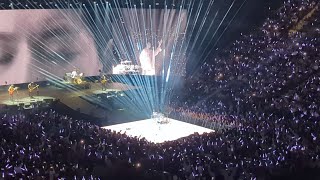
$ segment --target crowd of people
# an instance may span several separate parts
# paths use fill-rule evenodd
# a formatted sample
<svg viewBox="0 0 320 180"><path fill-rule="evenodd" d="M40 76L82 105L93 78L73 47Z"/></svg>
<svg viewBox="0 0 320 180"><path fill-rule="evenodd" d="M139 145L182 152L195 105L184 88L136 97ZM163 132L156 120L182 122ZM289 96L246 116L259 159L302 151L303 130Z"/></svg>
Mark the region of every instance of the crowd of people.
<svg viewBox="0 0 320 180"><path fill-rule="evenodd" d="M20 178L27 179L82 179L113 178L121 177L122 171L130 172L131 168L133 173L129 173L128 176L134 178L137 170L132 168L137 159L143 156L143 146L150 144L143 139L133 138L129 138L125 135L107 130L101 128L88 122L73 119L67 116L58 114L55 110L41 110L31 113L27 113L20 111L15 114L6 113L1 116L0 135L1 139L0 154L0 179L16 179Z"/></svg>
<svg viewBox="0 0 320 180"><path fill-rule="evenodd" d="M114 177L121 179L121 173L133 171L123 179L147 179L157 177L163 179L164 176L155 173L164 173L165 177L179 179L210 179L220 177L224 177L228 179L253 179L257 177L265 177L270 174L283 173L290 170L298 170L304 166L319 167L319 134L320 124L316 121L305 122L298 119L289 120L283 117L276 118L268 115L259 115L264 117L265 121L257 120L253 115L251 122L247 124L241 124L236 128L226 130L222 133L196 134L170 142L156 144L149 142L143 138L129 137L124 134L113 132L83 121L79 121L57 113L53 109L31 114L19 113L14 115L4 114L1 118L0 134L2 138L0 152L1 178L5 179L24 178L33 179L82 178L88 179Z"/></svg>
<svg viewBox="0 0 320 180"><path fill-rule="evenodd" d="M293 171L303 167L312 167L319 162L318 157L319 151L318 142L320 129L319 124L319 118L320 106L319 101L320 83L319 59L320 31L320 22L319 3L311 0L286 1L274 17L269 17L258 31L248 35L243 35L226 50L221 52L210 61L203 64L199 72L194 74L192 78L187 79L186 84L190 84L188 90L178 97L175 106L190 109L195 113L219 114L238 117L238 132L242 132L251 142L246 142L251 154L257 154L267 151L254 159L260 163L251 164L250 168L261 167L266 167L272 170L271 166ZM250 143L256 144L258 149L250 149ZM253 160L253 155L248 159ZM239 157L239 151L235 159ZM234 138L239 137L238 133Z"/></svg>
<svg viewBox="0 0 320 180"><path fill-rule="evenodd" d="M236 127L240 121L239 121L237 117L232 115L228 116L229 115L214 114L197 111L193 111L189 109L180 107L176 108L167 108L166 111L168 112L168 116L174 119L176 119L190 123L198 125L212 129L216 131L219 131Z"/></svg>
<svg viewBox="0 0 320 180"><path fill-rule="evenodd" d="M320 175L317 171L320 167L320 123L319 119L320 105L320 73L319 68L320 22L319 3L311 0L287 0L274 17L268 18L259 31L243 36L229 48L201 67L201 72L188 79L187 88L173 104L179 116L200 120L202 126L206 121L233 125L218 132L206 134L195 134L170 142L155 144L139 137L132 137L101 128L91 123L73 119L49 109L30 114L19 112L15 114L4 113L0 118L0 135L1 139L0 154L0 179L10 179L19 178L32 179L83 178L88 179L112 177L131 179L202 179L267 179L278 177L285 179L284 175L309 171L309 177L304 174L303 178L319 179ZM302 19L305 21L300 29L292 34L292 30Z"/></svg>
<svg viewBox="0 0 320 180"><path fill-rule="evenodd" d="M276 106L282 106L278 95L282 95L293 89L297 84L305 81L305 78L317 72L319 64L318 56L319 34L319 10L315 13L302 30L289 37L288 33L291 27L286 24L294 19L294 23L305 16L301 14L306 14L309 10L319 6L313 2L307 1L288 1L279 11L277 19L268 19L264 24L260 31L249 35L243 35L241 39L236 41L228 50L222 52L209 63L205 63L201 68L201 72L188 80L187 84L191 84L189 91L185 94L198 94L192 98L188 98L185 102L187 107L193 106L197 109L212 111L220 113L237 114L244 109L247 109L246 105L252 106L257 110L263 106L269 105Z"/></svg>

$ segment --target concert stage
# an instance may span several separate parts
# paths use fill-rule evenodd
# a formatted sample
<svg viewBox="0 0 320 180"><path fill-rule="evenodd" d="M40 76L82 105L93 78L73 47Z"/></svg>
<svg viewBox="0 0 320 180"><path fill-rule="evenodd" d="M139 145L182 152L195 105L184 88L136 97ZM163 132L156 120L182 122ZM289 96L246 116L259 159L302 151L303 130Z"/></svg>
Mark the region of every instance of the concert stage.
<svg viewBox="0 0 320 180"><path fill-rule="evenodd" d="M167 141L172 141L196 133L200 134L214 132L214 130L195 125L168 118L169 123L165 124L160 124L157 122L157 118L152 118L154 119L149 119L132 122L114 125L108 126L103 127L103 128L112 130L118 132L125 133L130 136L144 137L149 141L156 143L161 143Z"/></svg>
<svg viewBox="0 0 320 180"><path fill-rule="evenodd" d="M137 89L133 86L128 85L121 83L108 83L105 91L101 91L101 84L92 82L90 85L91 89L72 89L62 88L55 85L51 84L40 85L39 92L39 96L34 95L37 93L33 93L33 98L30 98L27 88L25 84L17 85L19 87L18 92L14 94L14 101L10 100L7 89L8 89L8 86L0 86L0 106L19 106L28 108L31 105L35 103L51 102L57 100L69 107L81 113L89 115L95 118L104 119L106 118L106 109L97 106L94 103L87 101L91 99L94 101L96 96L103 95L107 95L113 92L118 92L119 95L123 91Z"/></svg>
<svg viewBox="0 0 320 180"><path fill-rule="evenodd" d="M1 101L1 104L9 106L14 105L18 105L22 104L26 107L29 106L34 103L45 102L51 102L55 100L55 98L47 96L36 96L30 97L26 96L28 97L24 97L16 99L13 101L8 99L6 100Z"/></svg>

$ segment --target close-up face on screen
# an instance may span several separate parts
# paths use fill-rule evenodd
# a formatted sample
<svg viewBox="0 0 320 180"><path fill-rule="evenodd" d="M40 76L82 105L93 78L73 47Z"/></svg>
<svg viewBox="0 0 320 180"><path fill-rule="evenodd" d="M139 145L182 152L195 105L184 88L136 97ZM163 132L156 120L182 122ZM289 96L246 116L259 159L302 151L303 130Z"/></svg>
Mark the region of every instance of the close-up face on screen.
<svg viewBox="0 0 320 180"><path fill-rule="evenodd" d="M97 75L101 66L95 45L93 36L88 29L80 11L74 10L63 10L53 9L51 10L41 9L35 10L0 10L0 85L9 84L26 83L26 82L47 80L49 78L62 78L64 74L72 71L77 68L79 72L84 73L84 76L92 76Z"/></svg>
<svg viewBox="0 0 320 180"><path fill-rule="evenodd" d="M129 61L141 68L140 74L144 75L160 75L168 71L172 74L184 76L185 65L186 66L185 49L187 42L186 42L187 12L186 10L166 9L131 9L123 8L119 10L121 13L115 17L115 21L113 23L113 37L115 46L119 57L119 61Z"/></svg>

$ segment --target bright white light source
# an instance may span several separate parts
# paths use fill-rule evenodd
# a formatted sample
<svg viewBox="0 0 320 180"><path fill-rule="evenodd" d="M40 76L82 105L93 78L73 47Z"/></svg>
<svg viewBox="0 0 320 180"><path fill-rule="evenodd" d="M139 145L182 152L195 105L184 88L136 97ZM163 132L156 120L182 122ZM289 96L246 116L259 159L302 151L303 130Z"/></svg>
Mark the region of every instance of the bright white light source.
<svg viewBox="0 0 320 180"><path fill-rule="evenodd" d="M125 133L130 136L135 137L143 137L152 142L157 143L161 143L167 141L172 141L184 137L188 136L197 132L200 134L214 132L214 130L195 125L189 123L183 122L168 118L170 123L166 124L161 124L157 123L157 117L152 119L142 120L138 121L108 126L103 127L103 128L112 130L118 132Z"/></svg>

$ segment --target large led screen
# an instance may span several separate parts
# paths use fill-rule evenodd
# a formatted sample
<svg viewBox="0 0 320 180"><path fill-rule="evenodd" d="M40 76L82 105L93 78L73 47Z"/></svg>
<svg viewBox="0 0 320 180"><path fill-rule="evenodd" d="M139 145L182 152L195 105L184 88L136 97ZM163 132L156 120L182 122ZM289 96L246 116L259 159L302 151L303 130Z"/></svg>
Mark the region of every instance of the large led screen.
<svg viewBox="0 0 320 180"><path fill-rule="evenodd" d="M52 78L62 78L66 73L71 72L76 69L86 76L90 76L97 75L101 65L99 60L94 37L87 25L80 10L69 10L53 9L51 10L41 9L35 10L0 10L0 85L7 84L13 84L46 80Z"/></svg>
<svg viewBox="0 0 320 180"><path fill-rule="evenodd" d="M186 58L185 54L187 41L186 35L187 17L187 11L183 9L182 10L172 9L148 9L124 8L116 10L118 13L113 15L112 31L114 47L116 50L116 57L118 60L113 66L113 74L130 73L135 73L145 75L165 75L170 73L176 75L185 75Z"/></svg>

